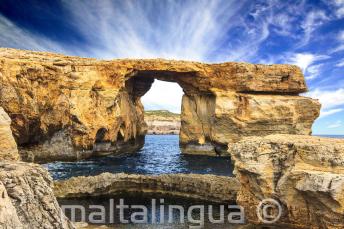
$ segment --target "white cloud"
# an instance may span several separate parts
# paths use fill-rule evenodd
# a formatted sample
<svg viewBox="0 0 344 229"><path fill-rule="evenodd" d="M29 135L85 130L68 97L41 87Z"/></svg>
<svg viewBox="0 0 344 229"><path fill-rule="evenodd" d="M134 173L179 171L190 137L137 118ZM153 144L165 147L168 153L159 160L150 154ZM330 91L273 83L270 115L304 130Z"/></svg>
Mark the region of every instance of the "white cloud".
<svg viewBox="0 0 344 229"><path fill-rule="evenodd" d="M287 60L288 63L296 65L300 67L305 75L307 80L308 79L310 80L315 78L320 75L322 65L324 64L313 64L316 62L329 58L328 56L324 55L317 55L310 53L298 53L291 55Z"/></svg>
<svg viewBox="0 0 344 229"><path fill-rule="evenodd" d="M334 109L324 110L322 108L320 115L320 117L323 117L321 118L332 115L333 114L338 113L344 110L344 109L340 108L336 108L338 109Z"/></svg>
<svg viewBox="0 0 344 229"><path fill-rule="evenodd" d="M337 128L342 126L342 121L338 120L336 122L329 125L328 124L328 128Z"/></svg>
<svg viewBox="0 0 344 229"><path fill-rule="evenodd" d="M326 59L327 57L328 56L321 55L317 55L309 53L295 53L297 54L293 54L289 59L290 63L299 66L305 73L307 70L307 68L315 62L319 60Z"/></svg>
<svg viewBox="0 0 344 229"><path fill-rule="evenodd" d="M234 19L238 17L241 8L245 2L227 1L168 1L168 3L164 1L105 1L64 1L64 7L70 14L73 26L90 42L91 51L93 55L102 58L160 58L209 61L210 53L219 48L225 41L228 30L237 25L238 20Z"/></svg>
<svg viewBox="0 0 344 229"><path fill-rule="evenodd" d="M321 68L323 65L324 64L319 64L317 65L313 65L307 68L306 74L305 78L308 80L311 80L316 78L320 75L321 69Z"/></svg>
<svg viewBox="0 0 344 229"><path fill-rule="evenodd" d="M331 50L330 51L331 54L342 51L344 50L344 44L342 44L340 45L335 48Z"/></svg>
<svg viewBox="0 0 344 229"><path fill-rule="evenodd" d="M68 53L67 49L68 50L73 50L72 48L64 47L48 38L38 34L35 34L19 27L10 21L6 18L0 13L0 45L3 47L10 47L24 49L29 49L37 51L50 51L62 53Z"/></svg>
<svg viewBox="0 0 344 229"><path fill-rule="evenodd" d="M339 45L338 46L331 50L330 51L331 55L333 53L339 52L344 50L344 30L343 30L339 32L337 38L337 39L339 43Z"/></svg>
<svg viewBox="0 0 344 229"><path fill-rule="evenodd" d="M305 94L305 95L315 99L319 99L319 101L322 105L320 117L323 117L331 115L335 113L341 112L343 110L342 106L344 106L344 88L341 88L336 90L330 91L326 91L318 89L316 89Z"/></svg>
<svg viewBox="0 0 344 229"><path fill-rule="evenodd" d="M184 94L181 88L177 83L173 83L156 80L153 84L151 89L142 97L141 101L142 101L144 105L146 110L155 110L166 109L173 112L178 113L182 112L181 111L181 99L183 94Z"/></svg>
<svg viewBox="0 0 344 229"><path fill-rule="evenodd" d="M337 18L343 18L344 16L344 0L333 0L332 3L332 5L334 5L335 14Z"/></svg>
<svg viewBox="0 0 344 229"><path fill-rule="evenodd" d="M343 30L339 32L338 35L337 39L340 41L344 41L344 30Z"/></svg>
<svg viewBox="0 0 344 229"><path fill-rule="evenodd" d="M339 61L335 66L338 67L344 67L344 59L343 59Z"/></svg>
<svg viewBox="0 0 344 229"><path fill-rule="evenodd" d="M303 28L304 34L302 41L296 46L300 47L308 44L310 40L312 33L330 19L323 10L314 10L307 13L307 14L302 24L301 25L302 30Z"/></svg>

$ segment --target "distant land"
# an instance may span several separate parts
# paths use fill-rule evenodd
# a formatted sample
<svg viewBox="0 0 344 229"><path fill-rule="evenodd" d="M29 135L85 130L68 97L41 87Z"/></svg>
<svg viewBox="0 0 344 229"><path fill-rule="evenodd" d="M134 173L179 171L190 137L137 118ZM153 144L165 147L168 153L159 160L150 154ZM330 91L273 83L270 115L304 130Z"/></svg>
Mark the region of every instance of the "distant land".
<svg viewBox="0 0 344 229"><path fill-rule="evenodd" d="M169 112L171 111L165 110L147 110L149 111L145 111L145 120L148 126L148 133L146 134L161 135L166 135L171 134L175 135L179 134L180 128L180 114Z"/></svg>

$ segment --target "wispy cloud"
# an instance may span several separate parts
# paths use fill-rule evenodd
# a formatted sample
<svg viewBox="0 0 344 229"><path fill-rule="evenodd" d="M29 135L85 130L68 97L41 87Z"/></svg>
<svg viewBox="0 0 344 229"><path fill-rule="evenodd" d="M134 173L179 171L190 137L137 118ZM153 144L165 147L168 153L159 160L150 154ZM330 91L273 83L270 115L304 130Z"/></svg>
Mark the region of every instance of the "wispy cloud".
<svg viewBox="0 0 344 229"><path fill-rule="evenodd" d="M343 30L339 32L337 38L339 41L344 41L344 30Z"/></svg>
<svg viewBox="0 0 344 229"><path fill-rule="evenodd" d="M337 109L321 110L320 118L321 116L322 118L328 116L332 115L333 114L338 113L344 110L344 109L340 108L337 108Z"/></svg>
<svg viewBox="0 0 344 229"><path fill-rule="evenodd" d="M320 117L323 117L331 115L340 112L344 110L341 106L344 106L344 89L342 88L332 91L326 91L318 89L316 89L305 94L307 96L311 97L315 99L319 99L319 101L322 105L322 107Z"/></svg>
<svg viewBox="0 0 344 229"><path fill-rule="evenodd" d="M330 19L323 10L313 10L308 13L307 13L305 18L302 24L301 25L302 30L303 28L304 34L303 38L301 41L297 46L300 47L308 44L310 40L312 34L315 30L321 26Z"/></svg>
<svg viewBox="0 0 344 229"><path fill-rule="evenodd" d="M344 59L343 59L339 61L335 66L338 67L344 67Z"/></svg>
<svg viewBox="0 0 344 229"><path fill-rule="evenodd" d="M321 70L321 68L323 64L313 64L315 63L322 60L329 58L328 56L324 55L318 55L310 53L295 53L290 56L287 60L288 63L294 64L300 67L308 80L310 80L316 78L319 74Z"/></svg>
<svg viewBox="0 0 344 229"><path fill-rule="evenodd" d="M343 18L344 16L344 0L332 0L331 2L334 8L335 14L336 17L339 18Z"/></svg>
<svg viewBox="0 0 344 229"><path fill-rule="evenodd" d="M342 126L342 121L341 120L337 120L337 121L329 125L328 124L328 128L337 128Z"/></svg>
<svg viewBox="0 0 344 229"><path fill-rule="evenodd" d="M41 35L38 35L17 26L6 18L0 13L0 45L4 47L12 47L26 49L30 49L38 51L46 51L65 52L66 50L60 46L57 42L55 42L48 38Z"/></svg>
<svg viewBox="0 0 344 229"><path fill-rule="evenodd" d="M124 58L128 57L133 58L161 58L195 60L207 61L214 50L219 50L220 46L225 42L228 30L239 23L237 17L241 8L245 2L227 1L158 1L105 1L64 1L64 7L69 13L74 26L89 42L93 55L104 58Z"/></svg>

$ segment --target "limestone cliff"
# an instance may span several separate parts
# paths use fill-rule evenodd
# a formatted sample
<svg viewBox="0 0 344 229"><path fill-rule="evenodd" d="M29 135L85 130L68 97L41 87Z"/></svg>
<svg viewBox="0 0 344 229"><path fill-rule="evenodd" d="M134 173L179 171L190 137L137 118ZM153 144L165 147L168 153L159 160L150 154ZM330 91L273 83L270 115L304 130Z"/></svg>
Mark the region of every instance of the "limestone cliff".
<svg viewBox="0 0 344 229"><path fill-rule="evenodd" d="M214 155L225 155L228 142L235 142L246 136L265 135L278 133L299 134L310 134L313 121L318 117L320 107L319 102L297 95L307 90L301 70L297 66L285 65L266 65L239 63L206 64L197 62L175 61L158 59L154 60L119 60L105 61L85 58L65 56L57 54L0 48L0 104L12 119L11 127L23 159L30 161L75 160L92 156L114 153L132 152L142 147L147 129L144 119L144 111L140 99L150 88L155 79L176 82L183 88L185 94L182 103L180 145L183 152Z"/></svg>
<svg viewBox="0 0 344 229"><path fill-rule="evenodd" d="M275 224L289 226L293 228L310 228L317 229L344 228L344 140L322 138L318 137L289 135L272 135L264 137L248 137L237 143L230 145L229 150L235 162L235 171L237 178L241 184L241 188L238 193L237 202L245 208L245 214L249 222L254 223L261 223L257 216L256 209L260 201L267 198L273 198L279 202L282 208L282 213L281 217Z"/></svg>
<svg viewBox="0 0 344 229"><path fill-rule="evenodd" d="M140 193L160 195L196 199L211 202L227 203L234 202L236 198L236 194L239 187L239 183L235 178L211 175L185 174L147 175L126 174L122 173L114 174L108 173L104 173L97 176L82 177L74 177L64 181L56 181L54 191L57 198L62 198L100 196L109 196L124 193Z"/></svg>
<svg viewBox="0 0 344 229"><path fill-rule="evenodd" d="M144 119L147 124L147 128L148 128L147 134L160 135L169 135L167 134L178 135L180 132L180 114L173 113L166 110L154 110L150 111L145 111L144 115Z"/></svg>
<svg viewBox="0 0 344 229"><path fill-rule="evenodd" d="M11 121L10 117L7 114L3 109L4 108L0 107L0 161L7 160L15 160L13 161L19 160L19 155L16 143L13 137L12 132L10 127Z"/></svg>
<svg viewBox="0 0 344 229"><path fill-rule="evenodd" d="M57 228L66 229L74 228L70 221L63 214L53 193L52 186L52 180L47 171L38 165L21 162L11 162L0 162L0 228L13 229L23 228L24 229L40 228L53 229Z"/></svg>

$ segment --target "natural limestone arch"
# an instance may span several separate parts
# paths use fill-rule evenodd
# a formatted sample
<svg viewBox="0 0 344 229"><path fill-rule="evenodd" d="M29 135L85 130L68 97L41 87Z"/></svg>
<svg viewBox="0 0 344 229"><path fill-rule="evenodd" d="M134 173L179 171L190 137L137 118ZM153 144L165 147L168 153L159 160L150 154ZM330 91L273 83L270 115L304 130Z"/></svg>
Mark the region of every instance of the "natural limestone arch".
<svg viewBox="0 0 344 229"><path fill-rule="evenodd" d="M261 136L278 133L310 135L313 122L319 115L320 106L317 101L299 95L307 90L302 72L298 67L290 65L261 65L242 63L234 63L208 64L196 62L164 60L160 59L150 60L114 60L110 61L64 56L59 54L25 51L4 48L0 48L0 104L12 119L11 127L23 158L40 162L58 160L75 160L92 156L113 153L133 152L143 147L146 128L144 120L144 110L140 99L149 89L155 79L178 83L184 90L182 105L180 141L182 152L187 153L215 155L224 155L228 144L235 142L246 136ZM106 130L100 141L96 141L98 130Z"/></svg>

